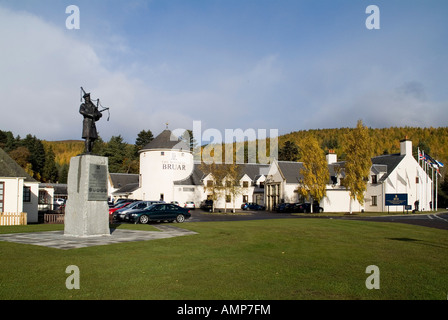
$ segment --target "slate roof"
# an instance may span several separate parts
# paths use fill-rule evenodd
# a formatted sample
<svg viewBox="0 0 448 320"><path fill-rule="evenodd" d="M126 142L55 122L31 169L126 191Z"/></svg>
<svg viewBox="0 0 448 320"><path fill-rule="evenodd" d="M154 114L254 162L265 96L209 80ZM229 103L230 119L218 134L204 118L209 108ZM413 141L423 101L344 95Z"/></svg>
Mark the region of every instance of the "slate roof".
<svg viewBox="0 0 448 320"><path fill-rule="evenodd" d="M51 183L40 183L39 186L39 188L53 188L54 190L54 194L58 196L67 196L68 194L67 188L67 184Z"/></svg>
<svg viewBox="0 0 448 320"><path fill-rule="evenodd" d="M285 161L278 161L278 164L282 173L286 180L286 183L298 183L303 177L300 173L300 172L303 167L303 163L299 162Z"/></svg>
<svg viewBox="0 0 448 320"><path fill-rule="evenodd" d="M174 136L170 130L166 129L139 151L141 152L149 150L160 149L168 149L177 150L190 151L189 145L183 141L179 140L176 136Z"/></svg>
<svg viewBox="0 0 448 320"><path fill-rule="evenodd" d="M200 169L200 163L194 163L193 171L191 175L187 178L183 180L175 181L174 184L177 185L202 185L203 183L202 179L207 175ZM266 173L267 175L267 171L270 165L266 164L255 164L238 164L242 167L241 178L245 173L249 176L252 181L254 181L256 177Z"/></svg>
<svg viewBox="0 0 448 320"><path fill-rule="evenodd" d="M0 147L0 177L12 177L16 178L20 177L24 178L25 183L26 182L39 182L33 178L21 167L2 149Z"/></svg>
<svg viewBox="0 0 448 320"><path fill-rule="evenodd" d="M396 154L392 154L390 155L385 155L374 157L372 159L372 164L375 165L380 165L387 166L387 171L378 182L382 182L385 181L390 174L398 165L403 159L405 155Z"/></svg>
<svg viewBox="0 0 448 320"><path fill-rule="evenodd" d="M139 188L139 183L130 183L120 188L114 192L113 193L114 195L127 194L131 193Z"/></svg>
<svg viewBox="0 0 448 320"><path fill-rule="evenodd" d="M378 156L371 158L372 165L371 169L375 174L381 173L385 173L378 181L378 184L386 180L391 173L398 165L403 159L406 155L396 154L390 154L388 155L384 155ZM345 160L340 162L334 163L329 165L330 176L335 175L335 167L338 166L341 168L345 168ZM345 174L344 170L340 173L344 176Z"/></svg>
<svg viewBox="0 0 448 320"><path fill-rule="evenodd" d="M120 188L132 183L139 183L139 174L116 173L115 173L110 173L111 182L113 187L116 188Z"/></svg>

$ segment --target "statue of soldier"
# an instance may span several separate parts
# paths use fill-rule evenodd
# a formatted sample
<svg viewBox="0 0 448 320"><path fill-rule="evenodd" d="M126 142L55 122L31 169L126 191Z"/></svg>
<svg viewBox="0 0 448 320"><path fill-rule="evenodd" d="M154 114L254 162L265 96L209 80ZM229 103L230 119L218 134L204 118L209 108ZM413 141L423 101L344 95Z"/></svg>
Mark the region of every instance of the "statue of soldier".
<svg viewBox="0 0 448 320"><path fill-rule="evenodd" d="M95 122L99 120L102 116L102 113L98 109L98 107L93 104L90 97L90 93L85 93L83 97L85 103L81 104L79 112L84 116L82 138L85 139L85 153L89 155L92 151L93 142L98 138L98 134L96 128Z"/></svg>

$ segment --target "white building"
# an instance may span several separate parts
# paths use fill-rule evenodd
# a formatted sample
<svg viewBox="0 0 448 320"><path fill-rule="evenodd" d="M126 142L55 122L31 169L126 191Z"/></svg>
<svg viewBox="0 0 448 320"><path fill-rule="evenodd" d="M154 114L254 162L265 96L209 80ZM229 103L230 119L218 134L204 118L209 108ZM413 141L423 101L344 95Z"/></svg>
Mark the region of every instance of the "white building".
<svg viewBox="0 0 448 320"><path fill-rule="evenodd" d="M146 200L163 200L167 202L176 201L181 205L188 201L193 201L198 208L201 202L211 197L207 184L212 183L213 177L204 173L194 161L188 145L177 139L169 130L165 130L140 151L140 173L137 180L137 175L111 174L111 196ZM355 200L350 203L349 191L340 183L345 176L345 162L338 162L336 154L330 152L327 156L327 160L330 177L327 186L327 194L320 204L326 212L348 212L351 204L352 211L403 211L405 206L386 206L386 197L407 195L407 204L414 208L414 202L419 201L419 210L429 210L431 198L431 180L412 155L412 141L402 140L400 154L385 155L372 158L372 165L363 207ZM299 162L279 161L275 160L270 165L254 164L240 164L241 172L240 182L241 190L234 200L230 194L221 196L215 204L215 208L232 208L235 202L235 208L239 208L243 202L255 202L265 206L269 210L273 210L277 204L286 202L290 203L303 202L297 190L302 177L300 173L303 164ZM113 184L113 180L122 181L122 185Z"/></svg>
<svg viewBox="0 0 448 320"><path fill-rule="evenodd" d="M38 223L38 205L39 183L34 179L9 156L4 150L0 148L0 212L18 214L23 212L27 212L27 223Z"/></svg>
<svg viewBox="0 0 448 320"><path fill-rule="evenodd" d="M401 211L405 209L404 205L387 206L386 196L399 197L407 194L407 205L411 205L413 210L415 202L419 201L419 210L430 210L432 181L412 155L412 141L405 139L400 142L400 154L395 154L378 156L371 159L372 165L363 207L357 200L350 203L349 191L340 182L345 176L345 162L337 162L337 155L330 152L327 156L327 160L330 177L326 190L326 196L319 205L324 208L324 212L349 212L352 205L352 211L377 211L382 212ZM276 204L284 202L302 202L297 191L301 180L300 171L303 163L297 162L274 161L269 170L266 183L266 202L268 210L274 208Z"/></svg>

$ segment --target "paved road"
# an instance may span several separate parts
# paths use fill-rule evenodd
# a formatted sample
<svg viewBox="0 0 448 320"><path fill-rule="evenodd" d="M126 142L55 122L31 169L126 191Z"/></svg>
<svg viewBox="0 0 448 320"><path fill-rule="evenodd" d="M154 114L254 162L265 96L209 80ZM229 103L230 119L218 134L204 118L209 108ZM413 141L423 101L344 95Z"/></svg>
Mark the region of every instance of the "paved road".
<svg viewBox="0 0 448 320"><path fill-rule="evenodd" d="M404 215L392 216L370 217L360 218L360 220L369 221L389 222L393 222L404 223L429 227L440 229L448 230L448 212L442 212L444 213L432 214L416 214Z"/></svg>
<svg viewBox="0 0 448 320"><path fill-rule="evenodd" d="M333 219L358 220L369 221L405 223L441 229L448 230L448 212L442 212L444 213L432 214L416 214L396 215L372 217L364 217L356 215L354 216L340 216L332 217ZM250 211L243 215L219 214L215 214L205 213L200 210L191 210L192 217L186 221L191 222L216 221L236 221L253 220L270 219L293 218L329 218L325 216L318 217L320 216L295 215L261 211Z"/></svg>

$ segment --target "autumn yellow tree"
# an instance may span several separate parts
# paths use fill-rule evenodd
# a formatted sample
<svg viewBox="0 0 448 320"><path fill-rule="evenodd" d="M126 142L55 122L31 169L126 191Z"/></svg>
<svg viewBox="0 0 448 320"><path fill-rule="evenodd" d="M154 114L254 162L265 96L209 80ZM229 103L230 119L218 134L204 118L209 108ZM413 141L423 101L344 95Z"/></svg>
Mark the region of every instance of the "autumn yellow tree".
<svg viewBox="0 0 448 320"><path fill-rule="evenodd" d="M361 120L358 120L357 127L348 134L346 138L345 152L346 154L345 177L343 181L344 186L350 191L350 215L352 212L352 201L357 200L362 206L364 203L364 195L367 188L367 184L370 172L372 152L372 144L368 129L368 128L364 126Z"/></svg>
<svg viewBox="0 0 448 320"><path fill-rule="evenodd" d="M206 175L211 175L212 180L207 181L204 186L204 191L208 193L210 197L213 202L212 209L213 213L215 209L215 204L218 199L220 199L223 194L225 194L225 178L227 174L226 164L216 164L215 162L209 163L203 162L199 165L199 169Z"/></svg>
<svg viewBox="0 0 448 320"><path fill-rule="evenodd" d="M240 180L242 175L242 170L240 166L235 163L227 164L225 167L226 174L225 179L225 190L226 196L228 195L232 197L233 208L232 212L235 212L235 201L237 196L242 194L243 190L244 190ZM226 201L227 203L227 198Z"/></svg>
<svg viewBox="0 0 448 320"><path fill-rule="evenodd" d="M303 140L300 145L301 153L302 155L303 167L300 171L302 178L302 180L298 188L298 192L305 197L311 197L311 204L315 201L320 202L326 195L326 186L329 180L329 175L328 166L323 151L320 147L318 141L313 137ZM310 206L313 213L313 205Z"/></svg>

